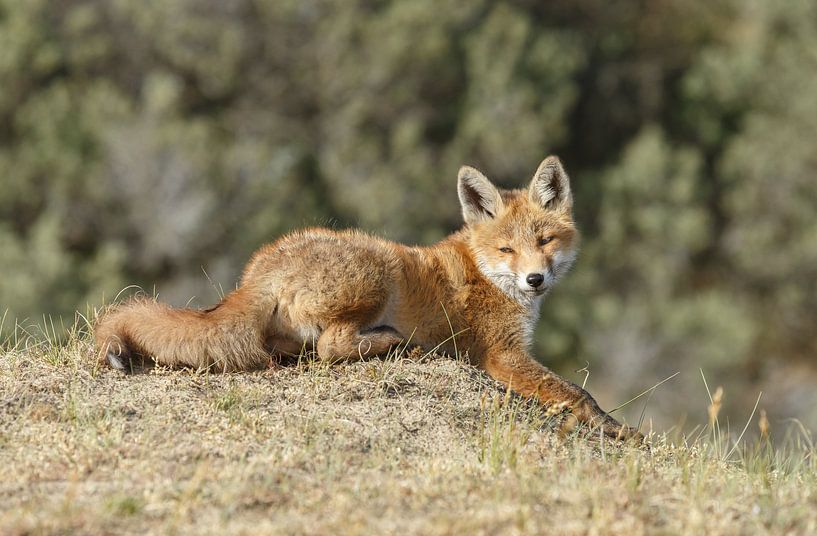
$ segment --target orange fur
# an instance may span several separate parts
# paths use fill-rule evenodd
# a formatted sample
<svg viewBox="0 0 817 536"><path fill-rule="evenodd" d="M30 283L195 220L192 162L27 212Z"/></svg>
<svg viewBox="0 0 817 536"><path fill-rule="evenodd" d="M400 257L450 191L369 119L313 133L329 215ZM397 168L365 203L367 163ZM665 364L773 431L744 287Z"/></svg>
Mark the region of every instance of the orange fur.
<svg viewBox="0 0 817 536"><path fill-rule="evenodd" d="M549 157L538 168L527 190L499 191L477 170L465 167L460 170L458 188L466 225L458 232L430 247L408 247L353 230L337 231L316 228L297 231L259 249L245 267L239 288L209 310L174 309L150 299L133 300L113 307L97 321L96 337L101 359L127 372L139 358L166 365L232 371L259 368L284 355L298 354L304 348L315 350L321 359L336 361L381 354L408 340L428 350L444 342L442 352L464 351L472 363L521 394L570 412L576 420L602 428L607 435L622 437L639 435L605 414L587 392L536 362L528 352L542 297L567 270L575 257L578 235L573 222L569 180L557 158Z"/></svg>

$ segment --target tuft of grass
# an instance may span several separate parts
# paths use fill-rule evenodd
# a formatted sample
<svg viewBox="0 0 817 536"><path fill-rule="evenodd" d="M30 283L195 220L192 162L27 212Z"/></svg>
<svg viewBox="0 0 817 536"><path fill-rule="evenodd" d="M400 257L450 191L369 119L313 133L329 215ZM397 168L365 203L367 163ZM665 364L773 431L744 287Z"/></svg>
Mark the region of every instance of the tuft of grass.
<svg viewBox="0 0 817 536"><path fill-rule="evenodd" d="M233 411L241 408L240 404L242 403L242 391L234 385L232 385L225 390L213 393L213 405L217 410L229 413Z"/></svg>
<svg viewBox="0 0 817 536"><path fill-rule="evenodd" d="M115 494L105 500L104 507L112 514L117 517L122 516L130 517L138 515L142 512L144 507L143 502L140 498L125 494Z"/></svg>
<svg viewBox="0 0 817 536"><path fill-rule="evenodd" d="M496 392L483 392L480 401L480 422L478 438L479 443L478 460L488 466L494 474L506 468L512 471L516 471L520 454L530 439L531 431L543 428L547 420L544 408L512 394L509 389L503 394Z"/></svg>

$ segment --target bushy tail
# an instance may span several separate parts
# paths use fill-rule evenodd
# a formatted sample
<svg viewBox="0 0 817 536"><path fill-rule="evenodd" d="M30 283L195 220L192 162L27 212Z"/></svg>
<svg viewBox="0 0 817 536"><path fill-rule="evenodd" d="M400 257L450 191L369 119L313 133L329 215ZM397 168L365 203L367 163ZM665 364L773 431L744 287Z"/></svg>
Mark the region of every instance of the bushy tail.
<svg viewBox="0 0 817 536"><path fill-rule="evenodd" d="M95 335L100 361L126 372L132 371L140 359L151 360L158 364L174 367L182 366L219 371L247 370L257 368L267 362L269 355L265 347L265 328L270 312L260 300L248 300L244 289L238 289L229 295L217 306L209 310L177 309L148 298L135 298L111 308L101 316L95 327Z"/></svg>

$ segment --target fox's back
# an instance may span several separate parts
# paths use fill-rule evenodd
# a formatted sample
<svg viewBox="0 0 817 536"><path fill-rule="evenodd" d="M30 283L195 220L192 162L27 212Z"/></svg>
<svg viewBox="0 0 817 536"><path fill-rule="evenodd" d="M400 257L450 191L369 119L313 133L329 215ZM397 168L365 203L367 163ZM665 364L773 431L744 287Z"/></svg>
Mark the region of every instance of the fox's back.
<svg viewBox="0 0 817 536"><path fill-rule="evenodd" d="M256 292L274 293L277 305L271 329L297 339L318 339L325 325L337 321L364 321L368 328L389 326L411 338L412 343L424 346L435 346L442 342L441 350L453 350L452 333L463 341L467 338L463 311L469 286L479 276L476 266L468 257L467 247L458 235L432 247L413 247L396 243L355 230L338 231L319 228L313 228L290 234L264 247L256 253L244 271L241 287L251 287Z"/></svg>

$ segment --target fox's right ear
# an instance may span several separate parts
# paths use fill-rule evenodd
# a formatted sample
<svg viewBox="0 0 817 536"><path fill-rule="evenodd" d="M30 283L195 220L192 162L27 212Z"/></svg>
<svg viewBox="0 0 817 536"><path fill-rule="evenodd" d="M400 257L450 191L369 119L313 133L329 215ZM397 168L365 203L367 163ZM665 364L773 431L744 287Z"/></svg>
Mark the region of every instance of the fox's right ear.
<svg viewBox="0 0 817 536"><path fill-rule="evenodd" d="M539 166L533 177L529 190L530 199L547 209L555 209L564 211L568 213L572 212L572 197L569 179L558 157L549 155Z"/></svg>
<svg viewBox="0 0 817 536"><path fill-rule="evenodd" d="M501 196L496 187L479 171L469 166L461 166L458 175L458 192L464 219L467 224L472 224L493 219L503 207Z"/></svg>

